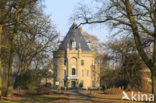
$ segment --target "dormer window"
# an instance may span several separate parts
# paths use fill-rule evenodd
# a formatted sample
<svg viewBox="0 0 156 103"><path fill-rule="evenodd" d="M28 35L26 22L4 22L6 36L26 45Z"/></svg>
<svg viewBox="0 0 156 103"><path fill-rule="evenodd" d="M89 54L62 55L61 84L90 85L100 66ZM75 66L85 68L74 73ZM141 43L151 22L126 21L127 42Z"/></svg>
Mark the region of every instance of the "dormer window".
<svg viewBox="0 0 156 103"><path fill-rule="evenodd" d="M87 44L90 49L91 49L91 41L89 41L91 40L87 41Z"/></svg>
<svg viewBox="0 0 156 103"><path fill-rule="evenodd" d="M72 43L72 49L76 49L76 42L74 40Z"/></svg>

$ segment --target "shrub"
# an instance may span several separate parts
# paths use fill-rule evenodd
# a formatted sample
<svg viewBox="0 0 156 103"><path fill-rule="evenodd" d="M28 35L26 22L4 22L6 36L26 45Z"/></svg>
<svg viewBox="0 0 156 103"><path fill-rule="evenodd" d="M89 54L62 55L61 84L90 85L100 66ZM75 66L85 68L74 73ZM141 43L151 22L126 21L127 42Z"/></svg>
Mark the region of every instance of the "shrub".
<svg viewBox="0 0 156 103"><path fill-rule="evenodd" d="M39 83L39 78L36 76L35 76L33 72L29 71L25 73L18 76L17 75L15 81L14 86L15 90L16 88L25 89L33 89L37 88L37 87Z"/></svg>

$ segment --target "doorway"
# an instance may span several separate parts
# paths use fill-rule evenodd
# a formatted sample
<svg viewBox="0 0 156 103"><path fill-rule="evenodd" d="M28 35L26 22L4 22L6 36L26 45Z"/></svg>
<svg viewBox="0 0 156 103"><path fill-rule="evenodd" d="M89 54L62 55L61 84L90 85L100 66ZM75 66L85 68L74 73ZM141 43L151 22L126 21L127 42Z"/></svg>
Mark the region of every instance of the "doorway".
<svg viewBox="0 0 156 103"><path fill-rule="evenodd" d="M76 86L76 82L75 81L71 81L71 88L75 88Z"/></svg>

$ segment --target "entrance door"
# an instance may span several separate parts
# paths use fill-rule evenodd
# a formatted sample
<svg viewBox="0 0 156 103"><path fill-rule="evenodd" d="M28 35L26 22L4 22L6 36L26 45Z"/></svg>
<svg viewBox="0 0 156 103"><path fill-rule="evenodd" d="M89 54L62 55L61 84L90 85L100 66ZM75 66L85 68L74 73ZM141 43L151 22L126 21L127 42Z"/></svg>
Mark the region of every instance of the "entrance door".
<svg viewBox="0 0 156 103"><path fill-rule="evenodd" d="M74 88L76 87L76 82L75 81L71 81L71 87Z"/></svg>

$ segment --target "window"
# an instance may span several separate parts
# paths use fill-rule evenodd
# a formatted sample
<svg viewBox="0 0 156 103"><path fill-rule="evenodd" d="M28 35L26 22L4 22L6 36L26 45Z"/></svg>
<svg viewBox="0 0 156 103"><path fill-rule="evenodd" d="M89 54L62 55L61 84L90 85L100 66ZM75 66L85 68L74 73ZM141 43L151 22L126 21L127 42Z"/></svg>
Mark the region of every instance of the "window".
<svg viewBox="0 0 156 103"><path fill-rule="evenodd" d="M67 64L67 60L65 58L64 63L65 66Z"/></svg>
<svg viewBox="0 0 156 103"><path fill-rule="evenodd" d="M75 68L72 68L72 75L75 75Z"/></svg>
<svg viewBox="0 0 156 103"><path fill-rule="evenodd" d="M88 46L91 50L91 44L90 39L87 43Z"/></svg>
<svg viewBox="0 0 156 103"><path fill-rule="evenodd" d="M75 49L76 49L76 42L74 40L72 43L72 48Z"/></svg>
<svg viewBox="0 0 156 103"><path fill-rule="evenodd" d="M82 76L84 76L84 70L82 70Z"/></svg>
<svg viewBox="0 0 156 103"><path fill-rule="evenodd" d="M84 60L81 60L81 64L83 67L84 64Z"/></svg>
<svg viewBox="0 0 156 103"><path fill-rule="evenodd" d="M87 75L89 78L89 70L87 70Z"/></svg>

